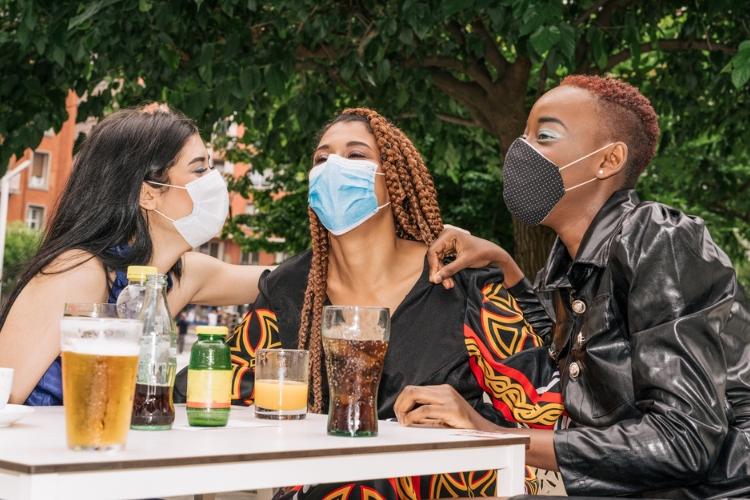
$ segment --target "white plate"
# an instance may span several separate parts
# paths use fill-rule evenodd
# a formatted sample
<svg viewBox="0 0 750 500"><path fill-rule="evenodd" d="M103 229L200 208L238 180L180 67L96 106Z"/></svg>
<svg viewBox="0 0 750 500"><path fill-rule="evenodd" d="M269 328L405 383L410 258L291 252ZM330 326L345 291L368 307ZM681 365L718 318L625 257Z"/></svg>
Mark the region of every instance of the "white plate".
<svg viewBox="0 0 750 500"><path fill-rule="evenodd" d="M7 404L4 409L0 409L0 428L9 426L14 423L33 412L33 408L25 405Z"/></svg>

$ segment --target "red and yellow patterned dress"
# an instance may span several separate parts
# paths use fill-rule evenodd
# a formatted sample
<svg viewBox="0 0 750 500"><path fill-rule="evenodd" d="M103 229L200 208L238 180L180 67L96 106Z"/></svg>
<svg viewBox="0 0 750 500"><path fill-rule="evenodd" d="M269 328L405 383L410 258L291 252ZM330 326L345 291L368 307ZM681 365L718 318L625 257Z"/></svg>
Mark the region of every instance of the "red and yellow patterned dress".
<svg viewBox="0 0 750 500"><path fill-rule="evenodd" d="M536 300L528 296L516 298L502 285L502 275L498 270L483 269L462 271L456 278L457 286L450 290L430 284L426 262L424 272L391 318L391 335L378 397L378 414L381 419L394 418L393 405L403 386L450 384L485 417L501 425L540 428L554 428L560 424L563 411L557 372L548 357L543 339L552 324ZM291 259L272 272L264 274L260 281L260 295L228 342L231 348L233 368L233 404L248 405L253 404L253 384L255 353L259 348L296 347L299 321L311 254L307 252ZM494 470L428 476L395 478L354 483L299 486L284 493L283 497L305 499L314 498L343 500L404 498L411 499L494 495L497 477ZM535 493L537 484L532 474L527 474L527 488Z"/></svg>

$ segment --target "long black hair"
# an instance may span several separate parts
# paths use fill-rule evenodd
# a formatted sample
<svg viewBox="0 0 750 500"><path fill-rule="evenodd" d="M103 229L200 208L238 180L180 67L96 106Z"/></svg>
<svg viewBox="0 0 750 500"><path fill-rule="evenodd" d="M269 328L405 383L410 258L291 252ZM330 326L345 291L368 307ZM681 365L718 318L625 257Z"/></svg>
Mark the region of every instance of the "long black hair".
<svg viewBox="0 0 750 500"><path fill-rule="evenodd" d="M23 288L39 273L45 274L48 266L63 253L70 250L81 250L91 254L102 262L108 277L113 270L123 269L132 264L145 264L150 261L153 249L147 222L139 205L142 183L147 180L168 183L168 170L173 164L188 138L199 132L195 123L180 113L162 106L150 105L144 108L122 110L111 114L95 126L82 144L74 162L72 171L38 251L30 261L2 309L0 316L0 328L4 324L11 307ZM111 251L114 247L128 245L131 250L125 254ZM180 277L180 261L169 271ZM77 259L71 266L54 272L63 272L83 263Z"/></svg>

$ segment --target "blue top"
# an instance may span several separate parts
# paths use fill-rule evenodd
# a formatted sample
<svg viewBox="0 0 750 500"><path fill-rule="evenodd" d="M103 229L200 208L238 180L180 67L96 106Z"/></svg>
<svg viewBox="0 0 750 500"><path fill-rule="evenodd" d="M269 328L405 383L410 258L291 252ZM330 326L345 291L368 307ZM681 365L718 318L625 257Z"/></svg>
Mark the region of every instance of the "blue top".
<svg viewBox="0 0 750 500"><path fill-rule="evenodd" d="M53 362L44 374L28 397L24 404L31 406L42 406L63 405L61 359L59 355ZM115 304L119 295L128 284L127 273L121 270L115 270L115 277L113 281L109 292L108 303ZM120 255L126 254L130 249L126 246L116 246L111 251ZM172 280L170 275L168 275L168 289L171 289Z"/></svg>

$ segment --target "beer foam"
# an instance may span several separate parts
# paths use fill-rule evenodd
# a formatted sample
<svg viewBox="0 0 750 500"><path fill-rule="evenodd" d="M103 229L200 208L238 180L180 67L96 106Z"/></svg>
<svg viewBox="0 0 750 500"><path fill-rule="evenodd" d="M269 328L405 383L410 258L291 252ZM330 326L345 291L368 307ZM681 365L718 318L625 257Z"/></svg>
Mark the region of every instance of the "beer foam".
<svg viewBox="0 0 750 500"><path fill-rule="evenodd" d="M61 350L65 352L70 352L81 354L109 356L137 356L139 353L139 344L117 339L95 338L68 338L63 340Z"/></svg>

